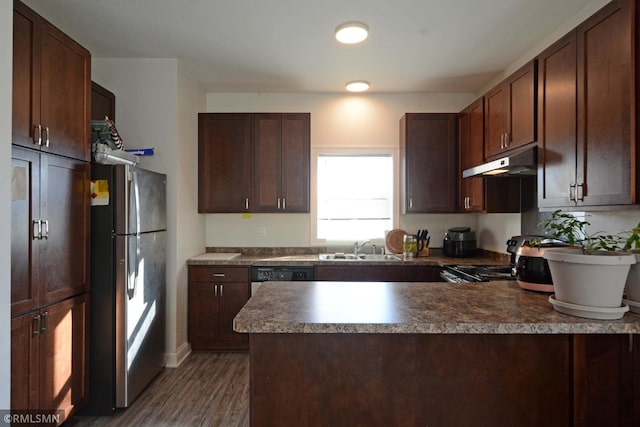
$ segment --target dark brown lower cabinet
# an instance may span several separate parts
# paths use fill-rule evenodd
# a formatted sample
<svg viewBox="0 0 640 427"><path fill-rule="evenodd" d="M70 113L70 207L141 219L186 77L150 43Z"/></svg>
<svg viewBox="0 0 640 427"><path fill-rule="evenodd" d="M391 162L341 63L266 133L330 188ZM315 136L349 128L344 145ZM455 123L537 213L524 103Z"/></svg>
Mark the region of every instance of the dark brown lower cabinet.
<svg viewBox="0 0 640 427"><path fill-rule="evenodd" d="M63 414L62 422L86 401L88 397L87 322L89 294L86 293L11 319L11 406L12 410L60 410Z"/></svg>
<svg viewBox="0 0 640 427"><path fill-rule="evenodd" d="M419 266L393 265L365 265L361 266L347 265L340 266L332 265L316 265L316 280L325 281L374 281L378 282L382 281L397 282L436 282L443 281L440 276L440 268L437 266Z"/></svg>
<svg viewBox="0 0 640 427"><path fill-rule="evenodd" d="M250 295L249 271L247 267L226 267L189 266L188 300L188 336L192 349L196 351L248 351L248 335L239 333L233 331L233 319L248 300Z"/></svg>
<svg viewBox="0 0 640 427"><path fill-rule="evenodd" d="M637 344L630 346L627 335L567 335L327 334L251 334L251 425L256 426L293 425L302 426L346 425L351 426L579 426L638 426L638 400L633 386L638 384L640 352Z"/></svg>

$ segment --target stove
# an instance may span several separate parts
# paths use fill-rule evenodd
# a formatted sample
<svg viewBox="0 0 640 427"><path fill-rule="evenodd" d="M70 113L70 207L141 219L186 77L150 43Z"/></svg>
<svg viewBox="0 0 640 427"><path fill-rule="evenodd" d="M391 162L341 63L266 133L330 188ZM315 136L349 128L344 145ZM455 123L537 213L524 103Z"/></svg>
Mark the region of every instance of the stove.
<svg viewBox="0 0 640 427"><path fill-rule="evenodd" d="M448 282L458 282L462 283L469 282L485 282L501 280L514 280L512 273L512 267L509 265L444 265L442 268L441 277Z"/></svg>

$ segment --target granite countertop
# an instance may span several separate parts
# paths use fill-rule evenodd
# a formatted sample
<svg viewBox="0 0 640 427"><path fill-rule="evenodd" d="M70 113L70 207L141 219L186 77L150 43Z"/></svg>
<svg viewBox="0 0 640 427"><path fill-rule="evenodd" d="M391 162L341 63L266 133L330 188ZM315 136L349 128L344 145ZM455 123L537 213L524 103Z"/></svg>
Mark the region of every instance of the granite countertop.
<svg viewBox="0 0 640 427"><path fill-rule="evenodd" d="M187 265L196 266L214 266L218 265L235 266L248 266L255 265L264 266L287 265L401 265L432 265L436 266L456 264L509 264L507 254L501 257L481 255L467 258L454 258L442 256L441 251L434 250L430 256L411 259L395 261L371 260L320 260L318 253L310 254L244 254L240 252L209 252L187 259Z"/></svg>
<svg viewBox="0 0 640 427"><path fill-rule="evenodd" d="M549 294L523 290L513 281L497 281L486 283L340 282L265 282L234 319L234 331L248 333L354 333L483 334L605 334L640 333L640 315L628 312L620 320L592 320L557 313L548 301Z"/></svg>

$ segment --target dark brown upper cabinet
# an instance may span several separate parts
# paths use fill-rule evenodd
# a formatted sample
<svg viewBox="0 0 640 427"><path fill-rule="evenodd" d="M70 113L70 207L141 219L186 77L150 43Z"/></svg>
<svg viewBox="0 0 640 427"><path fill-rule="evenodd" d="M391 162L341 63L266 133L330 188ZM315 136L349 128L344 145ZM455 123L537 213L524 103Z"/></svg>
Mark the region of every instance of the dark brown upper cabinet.
<svg viewBox="0 0 640 427"><path fill-rule="evenodd" d="M635 1L619 0L610 3L539 55L540 78L538 91L539 123L539 143L538 202L539 208L628 205L637 203L637 190L639 183L637 169L638 159L636 126L637 76L635 59L637 46Z"/></svg>
<svg viewBox="0 0 640 427"><path fill-rule="evenodd" d="M90 95L91 57L88 51L19 1L14 3L13 56L13 94L12 143L19 145L86 161L91 161L90 134Z"/></svg>
<svg viewBox="0 0 640 427"><path fill-rule="evenodd" d="M254 119L254 177L253 212L309 212L309 195L310 177L309 172L310 150L310 116L306 113L290 113L286 114L255 114Z"/></svg>
<svg viewBox="0 0 640 427"><path fill-rule="evenodd" d="M115 114L115 94L97 83L92 81L91 84L91 120L104 120L106 115L115 122L116 119Z"/></svg>
<svg viewBox="0 0 640 427"><path fill-rule="evenodd" d="M457 211L458 188L457 183L458 170L457 149L457 114L439 113L407 113L400 119L400 193L401 213L444 213Z"/></svg>
<svg viewBox="0 0 640 427"><path fill-rule="evenodd" d="M458 118L459 146L459 191L458 208L460 212L513 213L521 211L521 178L509 177L478 177L462 178L462 172L466 169L483 163L484 131L484 100L480 98L462 111Z"/></svg>
<svg viewBox="0 0 640 427"><path fill-rule="evenodd" d="M536 141L536 97L537 67L536 60L532 60L510 76L485 95L485 128L484 155L485 159L497 157L507 151Z"/></svg>
<svg viewBox="0 0 640 427"><path fill-rule="evenodd" d="M310 160L310 113L199 113L199 213L248 212L309 212Z"/></svg>
<svg viewBox="0 0 640 427"><path fill-rule="evenodd" d="M459 145L459 206L461 211L468 212L482 212L484 209L484 178L480 177L462 178L462 171L483 163L484 131L483 121L484 115L484 107L483 98L480 98L465 109L460 115L458 119Z"/></svg>

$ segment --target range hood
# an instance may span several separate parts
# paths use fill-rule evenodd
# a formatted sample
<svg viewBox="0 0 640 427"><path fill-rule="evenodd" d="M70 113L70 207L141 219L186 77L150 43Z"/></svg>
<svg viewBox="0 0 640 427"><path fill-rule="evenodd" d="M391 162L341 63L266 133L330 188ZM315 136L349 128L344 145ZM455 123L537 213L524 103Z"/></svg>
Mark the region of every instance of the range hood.
<svg viewBox="0 0 640 427"><path fill-rule="evenodd" d="M504 157L464 170L462 176L465 178L479 176L503 176L508 177L529 176L533 176L537 174L537 146L534 145L515 150Z"/></svg>

